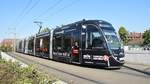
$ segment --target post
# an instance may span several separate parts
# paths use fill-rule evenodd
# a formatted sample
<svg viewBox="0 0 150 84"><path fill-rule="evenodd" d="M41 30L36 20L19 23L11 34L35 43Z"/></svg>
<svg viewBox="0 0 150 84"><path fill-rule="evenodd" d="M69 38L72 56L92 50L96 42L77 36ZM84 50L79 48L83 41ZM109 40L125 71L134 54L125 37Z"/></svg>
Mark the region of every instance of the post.
<svg viewBox="0 0 150 84"><path fill-rule="evenodd" d="M14 32L14 53L16 50L16 32Z"/></svg>

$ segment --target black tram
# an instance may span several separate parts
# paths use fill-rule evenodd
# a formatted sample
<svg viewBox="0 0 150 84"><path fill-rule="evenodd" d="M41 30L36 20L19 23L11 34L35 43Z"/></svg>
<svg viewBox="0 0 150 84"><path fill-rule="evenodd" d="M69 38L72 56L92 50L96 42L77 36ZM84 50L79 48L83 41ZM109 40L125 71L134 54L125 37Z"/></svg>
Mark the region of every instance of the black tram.
<svg viewBox="0 0 150 84"><path fill-rule="evenodd" d="M115 31L115 30L111 24L105 21L99 20L86 20L88 21L82 20L84 21L81 21L71 24L58 28L55 29L53 33L53 55L54 59L63 60L65 60L73 63L86 64L102 65L107 66L114 66L121 65L124 63L123 56L124 58L124 53L123 46ZM73 49L74 46L76 46L76 49Z"/></svg>
<svg viewBox="0 0 150 84"><path fill-rule="evenodd" d="M45 33L39 34L38 34L31 40L31 44L29 40L28 46L29 45L32 46L30 49L32 51L32 55L34 52L36 56L40 56L48 58L55 60L62 61L70 63L82 64L95 65L99 65L108 67L113 66L120 66L124 64L124 52L122 43L120 39L115 31L115 30L111 24L105 21L101 20L83 20L77 22L60 27ZM29 46L28 47L29 50Z"/></svg>

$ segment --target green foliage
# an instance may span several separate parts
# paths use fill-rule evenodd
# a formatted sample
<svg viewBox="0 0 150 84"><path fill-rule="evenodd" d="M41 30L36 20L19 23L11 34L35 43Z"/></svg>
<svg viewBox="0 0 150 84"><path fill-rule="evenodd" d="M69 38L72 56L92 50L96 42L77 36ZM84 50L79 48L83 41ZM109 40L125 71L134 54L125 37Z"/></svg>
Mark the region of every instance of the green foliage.
<svg viewBox="0 0 150 84"><path fill-rule="evenodd" d="M143 34L143 38L144 40L143 44L146 45L150 45L150 29L146 30Z"/></svg>
<svg viewBox="0 0 150 84"><path fill-rule="evenodd" d="M46 75L37 71L37 68L35 66L31 65L28 67L20 67L19 63L16 62L14 63L10 61L8 62L4 60L0 59L0 84L51 84L54 79L53 79Z"/></svg>
<svg viewBox="0 0 150 84"><path fill-rule="evenodd" d="M39 32L41 33L48 32L51 30L47 27L43 29Z"/></svg>
<svg viewBox="0 0 150 84"><path fill-rule="evenodd" d="M124 44L127 44L128 42L128 33L125 28L126 27L121 26L123 27L120 27L118 32L120 36L120 37Z"/></svg>
<svg viewBox="0 0 150 84"><path fill-rule="evenodd" d="M0 45L0 50L4 52L8 52L13 50L13 47L9 46L6 46L2 45L1 47Z"/></svg>

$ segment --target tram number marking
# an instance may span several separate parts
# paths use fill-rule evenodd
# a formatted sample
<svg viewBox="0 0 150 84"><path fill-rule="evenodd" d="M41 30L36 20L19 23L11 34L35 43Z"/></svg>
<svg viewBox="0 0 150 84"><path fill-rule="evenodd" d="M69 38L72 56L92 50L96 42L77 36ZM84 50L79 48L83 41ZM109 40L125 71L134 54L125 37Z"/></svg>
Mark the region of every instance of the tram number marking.
<svg viewBox="0 0 150 84"><path fill-rule="evenodd" d="M93 60L103 60L103 56L98 56L94 55L93 58Z"/></svg>

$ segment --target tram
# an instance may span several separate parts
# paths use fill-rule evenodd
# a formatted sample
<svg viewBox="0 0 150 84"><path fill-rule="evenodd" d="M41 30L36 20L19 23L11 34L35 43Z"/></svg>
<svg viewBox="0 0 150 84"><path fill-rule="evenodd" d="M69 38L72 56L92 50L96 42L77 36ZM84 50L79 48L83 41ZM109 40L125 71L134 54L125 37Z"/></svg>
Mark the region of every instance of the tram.
<svg viewBox="0 0 150 84"><path fill-rule="evenodd" d="M52 30L48 32L37 34L33 37L28 40L28 54L29 54L41 57L48 58L53 60L62 61L69 63L81 64L94 65L99 65L108 67L115 66L122 66L124 63L124 56L125 56L124 52L123 45L114 28L111 24L105 21L101 20L84 20L80 21L59 27ZM17 45L20 46L21 46L21 42L23 46L23 40ZM18 47L19 49L17 50L24 50L23 47Z"/></svg>

